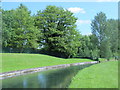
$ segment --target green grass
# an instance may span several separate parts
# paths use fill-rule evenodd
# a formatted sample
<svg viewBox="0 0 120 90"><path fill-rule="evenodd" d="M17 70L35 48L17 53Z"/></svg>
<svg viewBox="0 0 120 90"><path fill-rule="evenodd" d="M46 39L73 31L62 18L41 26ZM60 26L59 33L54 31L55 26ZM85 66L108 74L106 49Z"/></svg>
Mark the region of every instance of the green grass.
<svg viewBox="0 0 120 90"><path fill-rule="evenodd" d="M106 58L99 58L99 61L103 61L103 62L107 60ZM110 58L110 60L116 60L114 58Z"/></svg>
<svg viewBox="0 0 120 90"><path fill-rule="evenodd" d="M93 65L78 72L78 74L73 78L71 83L69 87L70 88L118 88L118 61L109 61L111 62L107 62Z"/></svg>
<svg viewBox="0 0 120 90"><path fill-rule="evenodd" d="M99 61L106 61L106 59L104 58L99 58Z"/></svg>
<svg viewBox="0 0 120 90"><path fill-rule="evenodd" d="M15 53L0 53L0 55L2 54L2 72L5 72L12 71L25 69L32 68L47 66L57 65L62 64L68 64L73 63L84 62L88 62L93 60L85 59L64 59L50 56L46 55L38 54L24 54L20 53L22 54Z"/></svg>

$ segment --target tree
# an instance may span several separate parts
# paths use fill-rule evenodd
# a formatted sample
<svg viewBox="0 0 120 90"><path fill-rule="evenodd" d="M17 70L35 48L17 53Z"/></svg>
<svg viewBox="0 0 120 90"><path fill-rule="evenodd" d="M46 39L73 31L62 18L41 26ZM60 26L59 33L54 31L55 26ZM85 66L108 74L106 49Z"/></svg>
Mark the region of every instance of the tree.
<svg viewBox="0 0 120 90"><path fill-rule="evenodd" d="M91 57L93 60L97 60L99 57L99 53L98 44L98 40L96 36L92 34L92 35L89 36L91 44L91 48L90 46L91 52Z"/></svg>
<svg viewBox="0 0 120 90"><path fill-rule="evenodd" d="M3 36L5 41L3 41L3 45L9 47L13 49L18 49L18 52L23 52L25 48L38 48L39 44L38 41L39 43L40 34L39 30L34 26L34 18L31 17L30 12L31 11L28 11L27 7L21 4L20 5L16 10L9 11L5 11L7 12L3 13L3 23L4 25L3 34L4 32Z"/></svg>
<svg viewBox="0 0 120 90"><path fill-rule="evenodd" d="M118 59L120 59L120 17L118 20Z"/></svg>
<svg viewBox="0 0 120 90"><path fill-rule="evenodd" d="M11 41L13 37L11 36L15 36L14 35L13 31L14 33L13 28L15 19L14 18L14 13L13 15L14 11L15 10L5 10L7 11L3 10L2 11L2 47L4 51L4 48L7 48L11 46Z"/></svg>
<svg viewBox="0 0 120 90"><path fill-rule="evenodd" d="M91 24L92 28L92 34L96 36L98 40L98 49L101 51L99 53L100 57L104 57L104 52L102 51L104 51L106 47L105 47L101 44L104 43L104 39L106 38L108 38L107 35L107 30L106 32L107 28L107 24L106 21L107 23L107 18L105 14L102 12L101 12L97 14L98 15L94 17L94 19ZM108 40L109 39L107 39L107 40Z"/></svg>
<svg viewBox="0 0 120 90"><path fill-rule="evenodd" d="M79 56L82 57L87 58L91 58L91 46L92 48L89 36L85 36L87 35L83 36L82 37L80 40L81 45L80 43L79 54Z"/></svg>
<svg viewBox="0 0 120 90"><path fill-rule="evenodd" d="M96 48L92 50L91 53L91 58L94 60L98 60L99 56L99 50Z"/></svg>
<svg viewBox="0 0 120 90"><path fill-rule="evenodd" d="M115 55L116 57L118 50L118 20L110 19L108 19L107 22L107 35L108 33L107 37L109 38L110 44L111 47L110 47L114 57Z"/></svg>
<svg viewBox="0 0 120 90"><path fill-rule="evenodd" d="M53 6L47 6L45 10L41 11L38 11L37 16L36 14L35 24L39 29L42 32L43 36L42 41L44 49L51 54L61 57L69 57L73 56L77 53L78 49L78 47L79 39L78 41L79 34L76 30L76 25L75 25L77 18L75 18L71 12L67 10L62 9L64 8Z"/></svg>
<svg viewBox="0 0 120 90"><path fill-rule="evenodd" d="M2 52L2 10L0 6L0 52Z"/></svg>
<svg viewBox="0 0 120 90"><path fill-rule="evenodd" d="M101 47L105 49L102 50L104 54L103 57L107 59L108 60L112 57L112 53L110 44L109 40L106 39L102 44L101 46L103 46Z"/></svg>

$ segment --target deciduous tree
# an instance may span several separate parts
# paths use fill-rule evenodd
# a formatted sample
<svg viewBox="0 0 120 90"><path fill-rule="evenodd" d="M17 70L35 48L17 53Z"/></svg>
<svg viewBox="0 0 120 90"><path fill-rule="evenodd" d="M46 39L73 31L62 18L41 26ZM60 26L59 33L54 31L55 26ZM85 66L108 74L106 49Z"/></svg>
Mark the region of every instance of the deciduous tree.
<svg viewBox="0 0 120 90"><path fill-rule="evenodd" d="M77 18L74 17L73 13L69 12L71 11L65 10L63 8L54 6L47 6L45 10L41 11L38 12L36 16L36 24L35 24L43 34L43 43L44 47L46 50L47 51L51 53L49 54L51 54L62 57L70 57L76 54L78 50L78 42L79 44L78 40L79 34L76 30L76 25L75 25Z"/></svg>

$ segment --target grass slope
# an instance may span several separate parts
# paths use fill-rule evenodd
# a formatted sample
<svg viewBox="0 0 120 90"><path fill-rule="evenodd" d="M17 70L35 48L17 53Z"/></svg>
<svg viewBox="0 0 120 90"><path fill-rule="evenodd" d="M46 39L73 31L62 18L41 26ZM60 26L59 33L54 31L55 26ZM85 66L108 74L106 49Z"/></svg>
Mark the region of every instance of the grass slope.
<svg viewBox="0 0 120 90"><path fill-rule="evenodd" d="M47 66L57 65L62 64L68 64L72 63L85 62L92 61L88 59L64 59L50 56L46 55L38 54L24 54L20 53L22 54L15 53L0 53L1 54L2 54L2 72L5 72L12 71L25 69L32 68Z"/></svg>
<svg viewBox="0 0 120 90"><path fill-rule="evenodd" d="M118 88L118 61L109 61L111 62L107 62L94 65L84 69L78 72L78 74L73 78L71 83L69 87L70 88Z"/></svg>

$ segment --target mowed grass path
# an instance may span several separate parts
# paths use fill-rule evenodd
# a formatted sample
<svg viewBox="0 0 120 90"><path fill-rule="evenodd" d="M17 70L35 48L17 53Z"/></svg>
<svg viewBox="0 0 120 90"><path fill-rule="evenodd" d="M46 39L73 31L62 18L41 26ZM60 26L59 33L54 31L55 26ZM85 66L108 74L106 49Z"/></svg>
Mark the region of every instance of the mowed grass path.
<svg viewBox="0 0 120 90"><path fill-rule="evenodd" d="M47 66L57 65L64 64L76 63L81 62L89 62L93 60L85 59L64 59L50 56L46 55L38 54L24 54L20 53L22 54L18 53L1 53L0 54L2 54L2 72L7 72L12 71L25 69L32 68Z"/></svg>
<svg viewBox="0 0 120 90"><path fill-rule="evenodd" d="M118 88L118 61L111 61L109 62L108 62L97 64L94 65L84 69L78 72L78 74L73 78L71 83L69 87L70 88Z"/></svg>

